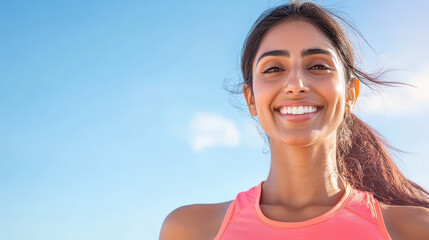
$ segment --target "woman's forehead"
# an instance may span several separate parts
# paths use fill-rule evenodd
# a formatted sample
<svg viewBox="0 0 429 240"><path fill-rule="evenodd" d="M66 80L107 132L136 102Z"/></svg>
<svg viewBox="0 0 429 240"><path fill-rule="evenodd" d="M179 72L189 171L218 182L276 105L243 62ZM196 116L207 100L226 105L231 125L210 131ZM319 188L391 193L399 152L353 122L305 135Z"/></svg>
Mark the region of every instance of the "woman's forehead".
<svg viewBox="0 0 429 240"><path fill-rule="evenodd" d="M260 52L264 52L275 49L283 49L288 50L292 54L301 53L302 50L306 49L315 48L319 48L329 50L336 54L335 48L332 45L330 40L321 33L319 29L314 26L314 25L302 20L297 20L293 21L289 21L280 23L268 30L260 44L257 55L262 53Z"/></svg>

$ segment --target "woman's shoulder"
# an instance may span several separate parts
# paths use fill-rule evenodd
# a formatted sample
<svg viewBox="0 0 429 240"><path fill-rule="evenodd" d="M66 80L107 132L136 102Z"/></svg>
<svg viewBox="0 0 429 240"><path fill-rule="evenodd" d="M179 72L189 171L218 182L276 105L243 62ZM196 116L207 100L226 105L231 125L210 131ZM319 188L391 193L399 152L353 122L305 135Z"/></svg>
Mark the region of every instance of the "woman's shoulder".
<svg viewBox="0 0 429 240"><path fill-rule="evenodd" d="M222 222L230 204L233 200L230 201L211 204L196 204L181 206L170 212L163 222L160 235L160 240L168 240L172 239L179 240L184 239L188 240L197 239L212 239L215 237L221 226Z"/></svg>
<svg viewBox="0 0 429 240"><path fill-rule="evenodd" d="M379 202L385 224L388 231L390 235L393 240L398 239L429 239L429 209L424 207L413 206L390 205Z"/></svg>

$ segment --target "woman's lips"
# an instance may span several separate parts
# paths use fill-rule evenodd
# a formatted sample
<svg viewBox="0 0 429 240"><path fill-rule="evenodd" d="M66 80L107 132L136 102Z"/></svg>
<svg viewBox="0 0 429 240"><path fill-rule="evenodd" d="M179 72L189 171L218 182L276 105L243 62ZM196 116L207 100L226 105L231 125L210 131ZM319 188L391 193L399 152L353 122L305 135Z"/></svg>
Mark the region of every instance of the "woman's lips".
<svg viewBox="0 0 429 240"><path fill-rule="evenodd" d="M275 111L280 117L288 121L293 122L302 122L308 120L312 118L317 114L324 108L319 106L315 112L300 114L283 114L278 110Z"/></svg>

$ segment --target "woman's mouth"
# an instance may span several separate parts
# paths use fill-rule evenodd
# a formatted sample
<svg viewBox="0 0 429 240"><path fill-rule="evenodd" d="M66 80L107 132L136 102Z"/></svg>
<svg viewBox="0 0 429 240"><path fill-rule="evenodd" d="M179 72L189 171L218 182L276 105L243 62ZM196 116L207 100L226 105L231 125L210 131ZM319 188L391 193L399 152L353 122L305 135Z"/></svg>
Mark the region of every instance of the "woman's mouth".
<svg viewBox="0 0 429 240"><path fill-rule="evenodd" d="M276 110L276 113L281 117L286 120L293 122L300 122L308 120L312 118L319 112L323 109L323 107L317 106L287 106Z"/></svg>

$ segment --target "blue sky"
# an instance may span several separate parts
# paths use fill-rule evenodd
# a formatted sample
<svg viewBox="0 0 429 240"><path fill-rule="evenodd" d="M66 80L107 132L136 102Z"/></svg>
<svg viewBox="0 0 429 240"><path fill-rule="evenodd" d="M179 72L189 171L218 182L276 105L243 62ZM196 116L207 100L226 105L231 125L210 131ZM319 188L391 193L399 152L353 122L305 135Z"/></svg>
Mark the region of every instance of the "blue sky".
<svg viewBox="0 0 429 240"><path fill-rule="evenodd" d="M0 9L0 239L157 239L162 222L168 213L179 206L197 203L216 203L234 199L237 193L247 190L266 178L269 168L269 154L262 153L266 148L246 112L233 107L228 93L221 88L225 79L231 83L240 80L239 64L241 47L248 30L262 11L281 2L269 1L187 1L180 4L175 1L1 1ZM391 144L410 153L401 155L397 162L406 177L429 189L428 139L429 101L429 66L427 1L365 1L315 1L339 9L352 19L376 51L358 43L363 64L370 70L387 67L404 69L389 75L390 79L413 84L419 88L387 88L375 94L364 87L355 113L384 135ZM245 101L238 95L238 105Z"/></svg>

